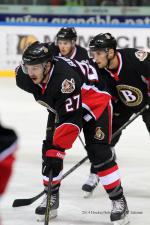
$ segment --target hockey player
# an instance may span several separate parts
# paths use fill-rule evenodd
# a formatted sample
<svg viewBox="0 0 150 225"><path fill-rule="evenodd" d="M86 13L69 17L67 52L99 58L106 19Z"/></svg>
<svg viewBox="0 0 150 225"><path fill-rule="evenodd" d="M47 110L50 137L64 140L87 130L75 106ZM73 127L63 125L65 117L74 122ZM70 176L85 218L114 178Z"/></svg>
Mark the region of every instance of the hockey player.
<svg viewBox="0 0 150 225"><path fill-rule="evenodd" d="M0 201L7 187L10 176L11 176L13 164L15 157L15 152L17 148L17 136L14 130L6 128L0 124ZM1 220L0 223L1 225Z"/></svg>
<svg viewBox="0 0 150 225"><path fill-rule="evenodd" d="M15 156L14 154L17 148L17 136L14 130L6 128L0 124L0 197L2 196L7 186L8 182L9 179L12 171L13 161L14 163Z"/></svg>
<svg viewBox="0 0 150 225"><path fill-rule="evenodd" d="M56 120L54 134L51 140L46 138L43 142L43 181L45 188L45 196L41 205L37 207L35 212L39 219L43 221L46 208L48 177L49 171L52 170L53 174L51 204L51 217L56 217L59 204L59 189L61 181L63 165L63 160L65 156L65 151L71 147L83 127L87 150L88 148L89 157L97 171L97 173L100 178L102 184L112 202L111 221L123 222L127 219L128 209L121 184L117 163L113 159L110 147L111 133L111 107L110 103L111 97L108 93L100 90L95 86L89 85L86 74L79 62L60 57L54 59L51 47L46 43L35 42L26 49L23 54L23 64L16 70L16 81L18 86L24 90L33 94L36 101L45 106L55 114L55 118Z"/></svg>
<svg viewBox="0 0 150 225"><path fill-rule="evenodd" d="M119 129L124 123L128 121L132 114L137 112L141 109L147 104L150 104L150 54L142 50L138 50L133 48L116 49L117 43L115 38L109 33L101 33L93 38L90 43L90 49L99 68L100 68L99 75L100 82L105 81L108 87L113 98L113 124L112 122L113 133ZM147 129L150 135L150 108L142 114L143 121L145 122ZM120 135L111 141L112 148L119 141Z"/></svg>
<svg viewBox="0 0 150 225"><path fill-rule="evenodd" d="M74 27L62 27L58 32L56 36L56 44L54 43L52 43L53 51L55 56L62 56L67 58L74 59L80 62L85 63L83 62L89 63L90 59L89 58L88 53L86 49L76 44L77 37L77 33ZM92 193L92 192L98 184L99 182L99 177L96 175L95 170L93 167L91 167L90 174L89 178L87 179L86 184L82 186L82 190L86 192L84 192L84 197L88 197L88 195ZM48 123L47 127L48 127L47 131L47 135L51 135L52 134L51 129L53 121L54 121L53 116L50 112L49 115ZM93 70L92 66L90 66L91 70L91 75Z"/></svg>
<svg viewBox="0 0 150 225"><path fill-rule="evenodd" d="M56 36L56 43L52 43L52 45L55 57L56 56L62 56L67 58L74 59L78 60L79 62L83 61L87 61L89 58L88 53L86 49L76 44L77 37L77 33L74 27L62 27L58 32Z"/></svg>
<svg viewBox="0 0 150 225"><path fill-rule="evenodd" d="M100 79L105 80L108 87L113 97L114 101L114 111L113 126L114 132L121 126L130 118L132 114L137 112L145 106L145 105L150 103L150 53L145 51L132 48L118 49L116 50L117 43L115 39L112 35L108 33L96 35L91 41L90 44L90 50L93 52L94 58L100 69ZM150 135L150 108L143 113L142 117L145 124ZM120 135L114 140L113 139L112 145L115 145Z"/></svg>

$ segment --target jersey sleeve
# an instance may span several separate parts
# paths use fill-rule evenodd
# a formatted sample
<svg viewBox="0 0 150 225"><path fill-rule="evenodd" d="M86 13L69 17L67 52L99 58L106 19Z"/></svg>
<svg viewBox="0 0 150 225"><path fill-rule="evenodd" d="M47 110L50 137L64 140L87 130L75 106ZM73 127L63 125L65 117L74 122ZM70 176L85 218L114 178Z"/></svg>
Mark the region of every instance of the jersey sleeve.
<svg viewBox="0 0 150 225"><path fill-rule="evenodd" d="M64 149L68 149L72 147L72 145L77 137L79 133L82 126L82 118L81 97L81 85L80 78L77 74L73 75L73 72L70 76L66 76L59 81L57 87L58 91L56 95L55 102L55 108L58 114L57 116L57 120L56 127L53 138L53 145Z"/></svg>

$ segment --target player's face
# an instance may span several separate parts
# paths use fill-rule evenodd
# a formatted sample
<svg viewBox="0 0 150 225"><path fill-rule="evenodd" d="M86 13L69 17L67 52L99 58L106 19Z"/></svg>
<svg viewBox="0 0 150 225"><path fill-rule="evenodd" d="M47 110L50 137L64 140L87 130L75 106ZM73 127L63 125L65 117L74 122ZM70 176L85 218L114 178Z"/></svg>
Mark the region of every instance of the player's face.
<svg viewBox="0 0 150 225"><path fill-rule="evenodd" d="M61 55L66 56L68 56L71 52L75 45L76 44L72 41L66 40L58 40L58 42L57 42Z"/></svg>
<svg viewBox="0 0 150 225"><path fill-rule="evenodd" d="M32 80L34 83L35 84L39 84L43 82L46 82L48 77L47 68L47 64L38 64L36 65L28 65L24 66L26 67L26 70L29 76Z"/></svg>
<svg viewBox="0 0 150 225"><path fill-rule="evenodd" d="M107 59L108 55L107 52L106 52L103 50L96 50L98 51L94 51L93 50L92 55L94 59L98 65L99 68L103 68L107 67L108 61L108 57Z"/></svg>

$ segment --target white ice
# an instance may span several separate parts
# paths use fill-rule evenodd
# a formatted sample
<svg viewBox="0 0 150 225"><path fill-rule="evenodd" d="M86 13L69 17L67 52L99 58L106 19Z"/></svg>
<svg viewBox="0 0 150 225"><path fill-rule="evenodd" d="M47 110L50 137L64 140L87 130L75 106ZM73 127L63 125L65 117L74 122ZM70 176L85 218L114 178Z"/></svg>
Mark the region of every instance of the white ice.
<svg viewBox="0 0 150 225"><path fill-rule="evenodd" d="M17 198L27 198L32 197L39 193L43 190L41 174L41 150L42 140L44 139L47 116L47 112L45 108L36 103L32 95L23 91L16 86L14 78L0 78L0 120L6 125L15 128L19 136L19 142L20 146L17 154L17 158L12 176L6 193L1 202L1 216L3 225L36 225L44 224L36 222L34 211L41 199L26 207L12 208L13 200ZM130 217L131 225L150 225L150 148L150 139L144 123L140 117L133 122L124 132L120 141L116 148L124 190L127 199L130 212ZM87 161L62 181L60 200L60 205L58 217L49 223L55 225L110 225L109 214L111 207L111 203L100 184L94 193L92 199L84 199L81 189L82 184L86 179L89 173L89 162ZM77 140L72 149L68 151L65 161L64 172L73 166L87 154L79 140Z"/></svg>

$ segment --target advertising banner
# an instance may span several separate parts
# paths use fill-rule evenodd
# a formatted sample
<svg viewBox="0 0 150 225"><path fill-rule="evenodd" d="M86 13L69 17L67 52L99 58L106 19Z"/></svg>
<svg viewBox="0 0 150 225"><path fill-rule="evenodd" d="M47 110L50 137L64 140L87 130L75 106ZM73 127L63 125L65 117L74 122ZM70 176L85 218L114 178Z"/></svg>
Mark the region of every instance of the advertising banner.
<svg viewBox="0 0 150 225"><path fill-rule="evenodd" d="M51 27L45 26L47 27L39 26L41 27L27 26L0 26L1 33L0 38L1 47L0 56L0 74L4 74L4 71L9 71L9 74L18 66L21 60L21 56L25 47L31 43L35 41L46 42L51 42L55 41L55 37L60 27ZM77 43L78 44L88 49L88 45L91 38L96 35L100 33L110 32L112 34L117 38L118 48L131 48L131 47L139 49L144 49L150 52L150 37L149 28L123 28L119 27L115 28L111 27L78 27L76 28L78 36Z"/></svg>
<svg viewBox="0 0 150 225"><path fill-rule="evenodd" d="M142 25L146 25L150 24L150 16L142 15L138 15L132 16L134 15L129 16L119 15L95 15L97 14L89 15L63 15L53 14L55 15L47 14L21 14L6 14L2 13L4 14L0 14L0 21L7 22L15 22L20 23L25 22L23 23L30 22L50 23L55 24L103 24L126 24L137 25L141 24Z"/></svg>

